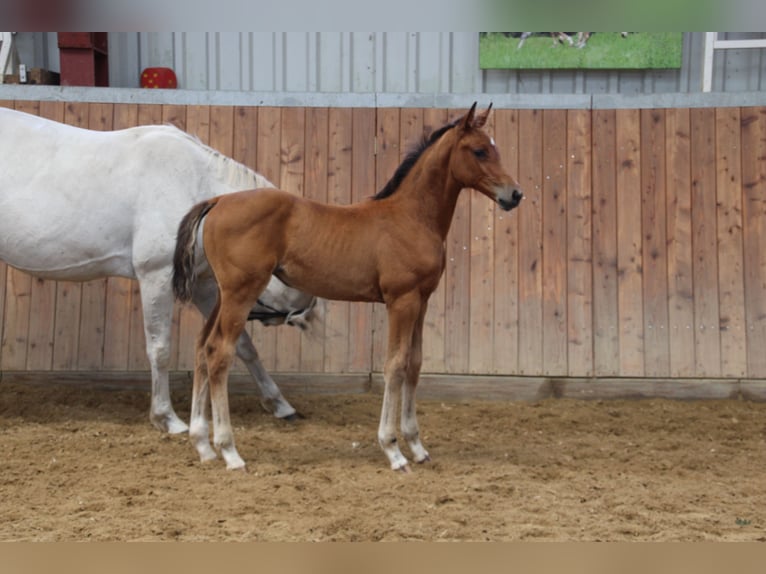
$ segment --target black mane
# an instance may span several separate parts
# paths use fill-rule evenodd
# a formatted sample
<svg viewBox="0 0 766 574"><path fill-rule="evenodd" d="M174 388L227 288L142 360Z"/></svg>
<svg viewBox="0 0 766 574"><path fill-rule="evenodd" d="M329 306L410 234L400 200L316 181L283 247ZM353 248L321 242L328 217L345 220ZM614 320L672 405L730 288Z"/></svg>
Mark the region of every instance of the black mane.
<svg viewBox="0 0 766 574"><path fill-rule="evenodd" d="M441 138L444 133L457 125L460 120L459 119L438 129L431 133L430 137L424 136L419 144L416 145L407 155L383 189L373 196L373 200L379 200L391 196L399 187L404 179L409 173L420 157L428 148Z"/></svg>

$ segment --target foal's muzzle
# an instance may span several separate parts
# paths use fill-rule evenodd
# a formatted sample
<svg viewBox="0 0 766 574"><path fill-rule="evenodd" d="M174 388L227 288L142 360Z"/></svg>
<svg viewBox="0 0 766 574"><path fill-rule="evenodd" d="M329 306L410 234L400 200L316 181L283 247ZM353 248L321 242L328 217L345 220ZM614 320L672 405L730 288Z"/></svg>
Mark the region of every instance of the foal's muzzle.
<svg viewBox="0 0 766 574"><path fill-rule="evenodd" d="M522 192L514 187L510 193L498 194L497 199L498 205L505 211L510 211L519 205L524 196Z"/></svg>

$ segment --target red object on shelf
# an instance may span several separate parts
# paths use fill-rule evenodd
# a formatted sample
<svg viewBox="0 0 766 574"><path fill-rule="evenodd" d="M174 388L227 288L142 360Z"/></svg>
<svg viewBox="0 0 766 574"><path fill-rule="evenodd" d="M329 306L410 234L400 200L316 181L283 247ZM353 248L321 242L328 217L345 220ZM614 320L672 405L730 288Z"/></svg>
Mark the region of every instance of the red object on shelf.
<svg viewBox="0 0 766 574"><path fill-rule="evenodd" d="M108 62L108 41L106 32L58 32L58 44L60 55L60 85L79 86L96 86L105 87L109 85Z"/></svg>
<svg viewBox="0 0 766 574"><path fill-rule="evenodd" d="M176 75L172 69L165 67L151 67L143 70L141 74L140 85L143 88L151 88L174 89L178 86Z"/></svg>

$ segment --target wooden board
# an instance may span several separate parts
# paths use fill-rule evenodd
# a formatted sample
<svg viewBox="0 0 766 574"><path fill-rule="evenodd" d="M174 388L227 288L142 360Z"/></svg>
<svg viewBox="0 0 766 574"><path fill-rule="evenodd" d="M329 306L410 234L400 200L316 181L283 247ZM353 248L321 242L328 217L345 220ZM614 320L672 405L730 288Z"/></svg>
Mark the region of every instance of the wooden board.
<svg viewBox="0 0 766 574"><path fill-rule="evenodd" d="M594 110L593 115L593 143L592 148L593 176L593 304L594 376L606 376L619 374L619 359L617 253L616 170L615 144L616 130L616 115L614 110Z"/></svg>
<svg viewBox="0 0 766 574"><path fill-rule="evenodd" d="M689 109L670 109L665 111L666 165L666 209L668 296L668 317L670 364L671 376L695 376L695 339L693 285L691 181L691 151L690 146L691 134Z"/></svg>
<svg viewBox="0 0 766 574"><path fill-rule="evenodd" d="M619 371L622 376L642 376L644 372L644 323L642 290L643 274L641 218L636 216L641 212L641 152L640 148L641 134L640 112L636 110L617 110L616 115L616 179L617 211L618 295Z"/></svg>
<svg viewBox="0 0 766 574"><path fill-rule="evenodd" d="M667 260L666 200L665 193L665 137L664 110L641 110L641 162L643 259L644 331L645 351L644 356L645 372L647 376L668 376L670 372Z"/></svg>
<svg viewBox="0 0 766 574"><path fill-rule="evenodd" d="M568 376L591 376L593 372L593 286L592 190L591 115L589 111L574 110L568 112L567 147L567 235L568 255L567 274Z"/></svg>
<svg viewBox="0 0 766 574"><path fill-rule="evenodd" d="M543 262L542 220L543 158L543 113L538 110L521 110L519 114L519 139L525 143L519 147L519 181L525 195L525 200L514 215L518 221L519 253L519 321L518 374L524 375L543 372L543 278L542 274Z"/></svg>
<svg viewBox="0 0 766 574"><path fill-rule="evenodd" d="M741 118L739 107L715 110L716 156L717 160L716 175L717 204L718 268L721 359L721 375L725 377L741 377L747 374L747 345L746 338L743 245L742 196L742 171L740 158Z"/></svg>
<svg viewBox="0 0 766 574"><path fill-rule="evenodd" d="M495 204L482 194L473 189L461 192L469 195L470 207L470 225L468 242L470 255L469 284L469 317L468 373L484 373L491 372L494 346L494 295L492 287L494 283L494 234L493 227L495 215ZM486 130L494 136L494 115L490 115ZM483 293L481 297L473 296L477 293Z"/></svg>
<svg viewBox="0 0 766 574"><path fill-rule="evenodd" d="M568 373L567 358L568 349L567 338L567 274L566 270L567 258L567 221L566 172L567 120L566 110L545 110L543 114L543 201L543 267L542 271L543 315L543 374L550 376L564 376Z"/></svg>
<svg viewBox="0 0 766 574"><path fill-rule="evenodd" d="M763 143L766 139L766 108L760 107L742 108L741 118L742 178L743 200L743 217L745 302L747 338L747 364L749 377L766 377L766 291L766 164L763 160Z"/></svg>
<svg viewBox="0 0 766 574"><path fill-rule="evenodd" d="M716 175L715 109L691 109L691 145L692 161L695 168L692 177L692 201L693 211L692 228L694 301L696 362L695 375L703 377L718 377L721 373L718 273L718 255Z"/></svg>

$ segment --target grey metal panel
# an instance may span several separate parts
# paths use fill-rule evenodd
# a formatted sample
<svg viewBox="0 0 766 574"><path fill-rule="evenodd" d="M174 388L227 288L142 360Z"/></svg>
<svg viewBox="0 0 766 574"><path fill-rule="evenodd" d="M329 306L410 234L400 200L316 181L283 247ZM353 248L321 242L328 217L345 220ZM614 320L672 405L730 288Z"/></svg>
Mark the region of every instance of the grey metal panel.
<svg viewBox="0 0 766 574"><path fill-rule="evenodd" d="M682 68L675 70L638 71L556 70L529 71L511 70L481 70L478 65L478 34L474 32L143 32L139 33L109 33L110 82L113 87L138 87L140 70L149 66L167 66L175 69L181 89L268 92L420 93L555 94L658 94L698 92L701 88L704 34L700 32L685 33ZM723 92L766 91L766 49L716 50L712 91ZM58 70L58 55L55 33L18 33L22 63ZM766 33L721 33L724 39L766 37Z"/></svg>

